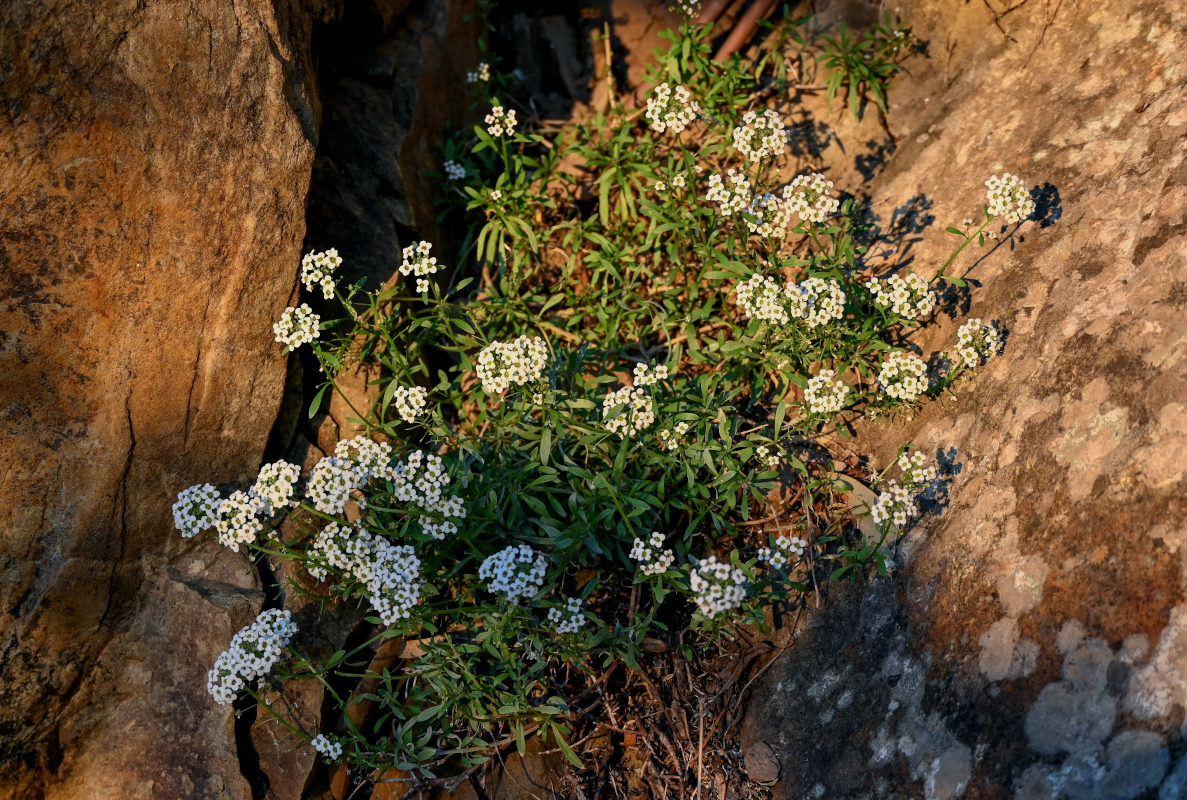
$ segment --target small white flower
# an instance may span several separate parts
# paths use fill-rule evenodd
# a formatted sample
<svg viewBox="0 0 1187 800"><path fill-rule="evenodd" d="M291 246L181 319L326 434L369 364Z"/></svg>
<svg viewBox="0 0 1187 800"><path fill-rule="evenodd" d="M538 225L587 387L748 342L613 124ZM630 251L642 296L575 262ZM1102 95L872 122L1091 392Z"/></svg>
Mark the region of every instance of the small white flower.
<svg viewBox="0 0 1187 800"><path fill-rule="evenodd" d="M278 322L274 323L273 328L276 341L287 346L290 352L304 344L310 343L320 336L320 318L308 305L303 303L299 306L286 308Z"/></svg>
<svg viewBox="0 0 1187 800"><path fill-rule="evenodd" d="M736 213L748 210L751 206L753 193L751 184L743 172L729 168L725 179L719 174L710 175L705 199L718 205L722 216L728 217Z"/></svg>
<svg viewBox="0 0 1187 800"><path fill-rule="evenodd" d="M312 291L315 285L320 286L324 299L331 299L334 295L335 284L333 274L342 262L336 249L330 249L316 254L312 252L303 257L301 267L301 280L306 291Z"/></svg>
<svg viewBox="0 0 1187 800"><path fill-rule="evenodd" d="M443 167L447 178L454 181L463 180L466 176L466 168L460 163L453 160L445 160Z"/></svg>
<svg viewBox="0 0 1187 800"><path fill-rule="evenodd" d="M491 112L483 119L487 126L487 131L492 137L513 136L517 122L515 109L506 110L500 105L493 105Z"/></svg>
<svg viewBox="0 0 1187 800"><path fill-rule="evenodd" d="M893 275L883 280L873 279L869 282L868 286L874 298L875 305L883 309L887 309L904 318L912 320L924 317L931 313L936 304L935 294L931 292L927 281L915 273L909 271L901 275Z"/></svg>
<svg viewBox="0 0 1187 800"><path fill-rule="evenodd" d="M336 762L341 758L343 750L342 742L336 737L330 737L323 734L319 734L311 740L311 744L315 751L331 762Z"/></svg>
<svg viewBox="0 0 1187 800"><path fill-rule="evenodd" d="M548 362L548 351L546 342L538 337L521 336L510 342L493 342L482 350L477 357L476 371L484 390L490 394L500 394L512 386L525 385L539 380Z"/></svg>
<svg viewBox="0 0 1187 800"><path fill-rule="evenodd" d="M201 532L214 526L221 499L215 487L209 484L199 484L182 491L173 507L173 511L175 526L184 538L192 538Z"/></svg>
<svg viewBox="0 0 1187 800"><path fill-rule="evenodd" d="M546 575L547 562L544 556L536 554L529 545L512 545L486 558L479 568L479 577L487 582L488 590L493 593L504 592L510 603L518 603L521 598L531 599L540 589Z"/></svg>
<svg viewBox="0 0 1187 800"><path fill-rule="evenodd" d="M405 276L415 276L418 293L424 294L428 292L431 286L426 276L436 273L441 269L436 258L430 256L432 244L426 241L419 241L404 247L402 251L402 262L399 268L400 273Z"/></svg>
<svg viewBox="0 0 1187 800"><path fill-rule="evenodd" d="M252 544L263 530L263 525L257 517L265 512L264 500L245 491L236 491L219 503L214 523L214 527L218 535L219 542L234 552L238 552L240 544Z"/></svg>
<svg viewBox="0 0 1187 800"><path fill-rule="evenodd" d="M270 609L260 613L252 624L239 631L232 639L229 649L221 654L208 674L208 690L217 704L228 705L232 703L239 691L263 679L281 657L290 640L297 630L288 610Z"/></svg>
<svg viewBox="0 0 1187 800"><path fill-rule="evenodd" d="M650 395L638 387L624 387L609 391L603 400L603 425L609 431L625 437L632 437L645 430L654 423L655 417Z"/></svg>
<svg viewBox="0 0 1187 800"><path fill-rule="evenodd" d="M787 325L791 319L788 309L789 296L787 290L770 277L756 273L751 278L735 286L736 302L746 316L778 325Z"/></svg>
<svg viewBox="0 0 1187 800"><path fill-rule="evenodd" d="M263 501L263 513L270 516L290 506L294 500L296 484L300 476L300 466L281 460L262 467L255 482L248 492Z"/></svg>
<svg viewBox="0 0 1187 800"><path fill-rule="evenodd" d="M647 101L647 108L645 115L652 129L658 133L669 131L674 134L679 134L702 113L701 106L693 100L688 88L678 84L673 87L665 82L656 87Z"/></svg>
<svg viewBox="0 0 1187 800"><path fill-rule="evenodd" d="M839 209L839 200L830 195L834 184L819 173L813 173L798 176L782 189L782 197L789 213L796 213L802 221L812 223L822 223Z"/></svg>
<svg viewBox="0 0 1187 800"><path fill-rule="evenodd" d="M427 389L420 387L411 387L397 386L393 393L393 399L400 417L405 421L410 423L415 421L427 405Z"/></svg>
<svg viewBox="0 0 1187 800"><path fill-rule="evenodd" d="M327 514L341 514L352 491L363 483L348 460L331 456L322 458L312 469L306 488L306 496L318 511Z"/></svg>
<svg viewBox="0 0 1187 800"><path fill-rule="evenodd" d="M804 280L797 284L789 284L787 291L790 300L789 311L792 316L806 322L809 327L822 327L843 317L846 297L838 280L813 277Z"/></svg>
<svg viewBox="0 0 1187 800"><path fill-rule="evenodd" d="M1004 217L1007 224L1018 223L1028 218L1034 213L1035 204L1024 181L1020 178L1005 172L1000 178L996 174L986 181L988 213L991 217Z"/></svg>
<svg viewBox="0 0 1187 800"><path fill-rule="evenodd" d="M846 398L850 390L848 386L836 378L835 372L830 369L821 369L817 375L809 379L805 391L805 402L810 414L830 415L838 413L843 409Z"/></svg>
<svg viewBox="0 0 1187 800"><path fill-rule="evenodd" d="M675 561L675 556L673 550L664 548L664 536L658 532L652 532L647 539L635 538L629 556L633 560L639 563L641 572L646 575L658 575L667 572Z"/></svg>
<svg viewBox="0 0 1187 800"><path fill-rule="evenodd" d="M635 366L633 371L634 379L634 385L638 387L648 387L667 379L669 375L669 371L667 365L649 365L644 363L640 363Z"/></svg>
<svg viewBox="0 0 1187 800"><path fill-rule="evenodd" d="M926 373L926 364L919 356L902 351L894 351L881 365L877 381L886 395L894 399L906 402L914 401L928 390L929 382Z"/></svg>
<svg viewBox="0 0 1187 800"><path fill-rule="evenodd" d="M714 617L721 613L735 609L745 600L746 590L746 578L741 569L732 566L728 563L718 561L715 556L711 555L699 562L698 566L691 572L689 585L694 595L693 600L700 612L707 617Z"/></svg>
<svg viewBox="0 0 1187 800"><path fill-rule="evenodd" d="M887 484L887 488L879 493L874 506L870 511L870 515L875 523L880 524L888 521L898 528L902 529L916 512L916 493L892 480Z"/></svg>
<svg viewBox="0 0 1187 800"><path fill-rule="evenodd" d="M934 466L928 464L926 455L919 451L912 453L905 452L898 458L897 465L902 473L905 484L910 488L917 491L924 489L932 483L937 478L937 472Z"/></svg>
<svg viewBox="0 0 1187 800"><path fill-rule="evenodd" d="M420 561L411 545L395 545L385 537L374 535L363 529L332 523L319 533L307 554L312 561L307 571L318 580L326 580L333 571L360 584L383 625L394 625L410 616L421 597Z"/></svg>
<svg viewBox="0 0 1187 800"><path fill-rule="evenodd" d="M548 619L554 629L556 634L561 635L576 633L584 627L586 621L581 609L583 600L575 598L566 598L564 609L553 607L548 610Z"/></svg>
<svg viewBox="0 0 1187 800"><path fill-rule="evenodd" d="M787 135L782 120L777 112L771 109L765 109L761 114L753 110L745 112L742 118L742 124L733 129L733 144L736 151L749 161L759 161L765 158L783 154L787 141Z"/></svg>
<svg viewBox="0 0 1187 800"><path fill-rule="evenodd" d="M481 82L484 83L489 82L491 77L489 62L480 62L474 70L467 72L466 82L472 84Z"/></svg>
<svg viewBox="0 0 1187 800"><path fill-rule="evenodd" d="M997 354L1001 345L999 333L995 327L984 324L980 318L974 318L969 320L958 329L958 345L955 352L966 365L974 367L980 365L983 359L991 358Z"/></svg>
<svg viewBox="0 0 1187 800"><path fill-rule="evenodd" d="M773 547L765 547L759 548L758 559L777 569L782 569L794 559L803 555L807 546L807 542L801 538L780 535L773 540Z"/></svg>

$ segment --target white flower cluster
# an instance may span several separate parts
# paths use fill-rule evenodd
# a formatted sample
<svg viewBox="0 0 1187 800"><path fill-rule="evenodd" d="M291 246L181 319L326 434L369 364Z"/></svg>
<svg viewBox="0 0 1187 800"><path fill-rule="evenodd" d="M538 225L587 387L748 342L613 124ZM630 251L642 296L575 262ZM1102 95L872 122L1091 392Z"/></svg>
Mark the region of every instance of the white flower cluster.
<svg viewBox="0 0 1187 800"><path fill-rule="evenodd" d="M653 424L655 419L651 396L639 387L623 387L615 391L611 389L604 398L602 407L604 427L611 433L616 433L624 437L632 437L645 430Z"/></svg>
<svg viewBox="0 0 1187 800"><path fill-rule="evenodd" d="M699 563L690 576L690 587L694 595L693 599L699 611L707 617L713 617L723 612L732 610L741 605L745 598L746 577L742 570L727 563L718 561L715 556L711 555Z"/></svg>
<svg viewBox="0 0 1187 800"><path fill-rule="evenodd" d="M780 458L778 453L773 452L765 445L758 445L755 450L755 457L759 459L769 469L778 469L780 462Z"/></svg>
<svg viewBox="0 0 1187 800"><path fill-rule="evenodd" d="M882 280L872 279L868 285L878 308L887 309L904 318L912 320L925 317L932 312L936 304L936 298L929 288L928 282L915 273L907 271L904 276L894 275Z"/></svg>
<svg viewBox="0 0 1187 800"><path fill-rule="evenodd" d="M661 445L665 450L672 451L679 449L682 437L688 432L690 426L688 422L680 421L675 424L671 430L665 429L661 430L658 435L661 441Z"/></svg>
<svg viewBox="0 0 1187 800"><path fill-rule="evenodd" d="M788 325L791 319L787 308L789 296L787 288L780 286L773 278L756 273L749 279L735 286L736 304L741 307L746 316L752 318L780 325Z"/></svg>
<svg viewBox="0 0 1187 800"><path fill-rule="evenodd" d="M748 111L742 116L742 124L733 129L733 145L735 150L750 161L757 161L782 154L787 142L787 134L781 118L777 112L772 109L766 109L761 114L753 110Z"/></svg>
<svg viewBox="0 0 1187 800"><path fill-rule="evenodd" d="M444 490L451 480L440 457L414 450L408 458L391 469L388 476L393 486L392 496L402 502L417 506L423 512L418 521L424 533L436 540L442 540L458 531L456 520L465 519L467 512L463 499L455 495L445 495Z"/></svg>
<svg viewBox="0 0 1187 800"><path fill-rule="evenodd" d="M392 444L385 442L377 442L363 435L353 438L339 441L335 448L334 457L348 463L355 474L357 480L356 487L361 487L375 477L388 477L393 456Z"/></svg>
<svg viewBox="0 0 1187 800"><path fill-rule="evenodd" d="M982 358L988 359L997 354L1000 348L1000 337L996 328L990 325L984 324L980 318L972 318L965 323L958 329L958 342L956 353L964 363L971 366L980 365Z"/></svg>
<svg viewBox="0 0 1187 800"><path fill-rule="evenodd" d="M882 364L879 371L878 382L888 397L907 402L914 401L928 390L929 384L925 362L917 355L903 351L895 351Z"/></svg>
<svg viewBox="0 0 1187 800"><path fill-rule="evenodd" d="M471 84L481 82L485 83L489 81L491 76L490 71L490 66L488 62L480 62L474 71L467 71L466 82Z"/></svg>
<svg viewBox="0 0 1187 800"><path fill-rule="evenodd" d="M233 637L228 650L219 655L208 675L208 690L217 704L229 705L233 702L238 692L254 682L260 681L271 669L279 659L297 629L291 618L291 614L288 610L270 609L260 613L252 624L242 629Z"/></svg>
<svg viewBox="0 0 1187 800"><path fill-rule="evenodd" d="M790 223L790 208L788 203L781 200L771 193L764 193L754 198L746 212L752 219L747 218L746 221L749 231L768 238L782 238L786 236L787 229Z"/></svg>
<svg viewBox="0 0 1187 800"><path fill-rule="evenodd" d="M358 478L348 460L332 456L320 459L311 470L305 494L317 510L326 514L341 514L345 504L358 483Z"/></svg>
<svg viewBox="0 0 1187 800"><path fill-rule="evenodd" d="M823 223L827 217L837 212L840 201L830 195L834 184L819 173L813 173L798 176L781 191L789 212L795 212L803 222Z"/></svg>
<svg viewBox="0 0 1187 800"><path fill-rule="evenodd" d="M675 134L681 133L702 111L701 106L693 99L688 89L682 85L677 84L674 88L666 82L657 86L647 101L645 116L653 130L662 134L667 130Z"/></svg>
<svg viewBox="0 0 1187 800"><path fill-rule="evenodd" d="M430 257L432 245L426 241L420 241L404 247L402 251L402 262L399 268L400 273L405 276L412 275L416 277L417 291L422 294L428 292L430 284L426 276L438 272L440 268L435 257Z"/></svg>
<svg viewBox="0 0 1187 800"><path fill-rule="evenodd" d="M423 387L411 387L397 386L393 393L393 400L396 406L397 412L403 420L410 423L415 421L427 405L428 390Z"/></svg>
<svg viewBox="0 0 1187 800"><path fill-rule="evenodd" d="M669 186L674 189L681 189L686 187L686 180L685 175L681 173L677 173L670 178L670 184L662 180L657 180L654 187L657 192L664 192L668 190Z"/></svg>
<svg viewBox="0 0 1187 800"><path fill-rule="evenodd" d="M335 284L333 273L343 262L336 249L330 249L323 252L306 254L302 259L301 268L301 281L306 291L312 291L315 285L320 286L324 299L331 299L334 295Z"/></svg>
<svg viewBox="0 0 1187 800"><path fill-rule="evenodd" d="M339 441L333 455L321 459L311 471L305 494L318 511L327 514L341 514L353 490L362 488L374 478L391 478L393 453L391 443L377 442L364 436ZM362 506L365 501L360 497L357 502Z"/></svg>
<svg viewBox="0 0 1187 800"><path fill-rule="evenodd" d="M175 526L184 538L190 538L214 526L218 508L221 499L215 487L209 484L200 484L188 488L180 493L173 509Z"/></svg>
<svg viewBox="0 0 1187 800"><path fill-rule="evenodd" d="M667 572L675 561L675 556L673 550L664 548L664 535L658 532L652 532L647 539L635 538L629 556L633 560L639 563L641 572L646 575L658 575Z"/></svg>
<svg viewBox="0 0 1187 800"><path fill-rule="evenodd" d="M634 385L638 387L646 387L654 385L669 377L669 371L667 365L652 365L640 363L633 368Z"/></svg>
<svg viewBox="0 0 1187 800"><path fill-rule="evenodd" d="M513 385L524 385L538 380L547 364L548 354L546 341L538 337L521 336L510 342L492 342L479 353L476 366L477 374L485 391L491 394L501 394Z"/></svg>
<svg viewBox="0 0 1187 800"><path fill-rule="evenodd" d="M807 546L807 542L801 538L780 535L774 539L774 547L763 547L758 549L758 559L777 569L782 569L794 559L802 556Z"/></svg>
<svg viewBox="0 0 1187 800"><path fill-rule="evenodd" d="M927 458L923 452L917 451L913 453L904 452L899 458L897 463L905 483L913 488L921 490L931 484L937 478L937 471L933 465L928 464Z"/></svg>
<svg viewBox="0 0 1187 800"><path fill-rule="evenodd" d="M505 135L509 136L513 135L517 122L515 109L506 110L500 105L494 105L490 113L485 116L484 121L487 126L487 132L492 136L497 137Z"/></svg>
<svg viewBox="0 0 1187 800"><path fill-rule="evenodd" d="M887 488L880 492L874 506L870 511L870 515L874 522L878 524L889 521L897 528L905 527L909 518L914 515L916 508L915 493L910 489L902 486L894 481L887 483Z"/></svg>
<svg viewBox="0 0 1187 800"><path fill-rule="evenodd" d="M466 168L460 163L453 160L446 160L443 165L444 170L447 178L454 181L463 180L466 176Z"/></svg>
<svg viewBox="0 0 1187 800"><path fill-rule="evenodd" d="M728 217L735 213L748 210L751 206L752 188L744 173L730 167L725 180L720 174L714 174L709 177L708 190L705 196L706 201L717 203L723 216Z"/></svg>
<svg viewBox="0 0 1187 800"><path fill-rule="evenodd" d="M350 577L363 586L370 603L385 625L392 625L408 617L420 599L422 587L420 579L420 561L411 545L394 545L386 537L373 535L365 530L332 523L320 532L308 552L314 563L306 569L312 576L323 581L329 577L331 568Z"/></svg>
<svg viewBox="0 0 1187 800"><path fill-rule="evenodd" d="M276 341L287 346L288 350L292 351L304 344L310 343L320 336L320 316L314 313L308 304L303 303L299 306L286 308L279 321L273 324L273 329Z"/></svg>
<svg viewBox="0 0 1187 800"><path fill-rule="evenodd" d="M825 368L820 370L818 374L809 379L805 388L804 398L810 414L825 414L829 415L838 413L843 409L845 401L850 390L848 386L838 379L834 370Z"/></svg>
<svg viewBox="0 0 1187 800"><path fill-rule="evenodd" d="M479 577L487 582L488 590L493 593L505 592L509 602L518 603L520 598L531 598L541 589L546 573L547 561L543 555L537 555L531 547L526 545L512 545L486 558L479 568Z"/></svg>
<svg viewBox="0 0 1187 800"><path fill-rule="evenodd" d="M331 762L336 762L341 758L343 750L343 746L340 740L335 737L329 737L324 734L319 734L311 740L311 744L315 751Z"/></svg>
<svg viewBox="0 0 1187 800"><path fill-rule="evenodd" d="M1023 179L1005 172L1000 178L996 174L986 181L988 213L991 217L1005 217L1006 223L1018 223L1028 218L1034 213L1035 204Z"/></svg>
<svg viewBox="0 0 1187 800"><path fill-rule="evenodd" d="M701 0L676 0L667 7L669 11L680 14L689 19L696 17L701 11L702 4Z"/></svg>
<svg viewBox="0 0 1187 800"><path fill-rule="evenodd" d="M248 492L261 500L263 513L270 516L289 506L293 502L296 484L300 477L300 466L281 460L262 467L253 485Z"/></svg>
<svg viewBox="0 0 1187 800"><path fill-rule="evenodd" d="M575 633L581 630L585 623L585 618L581 610L583 600L575 597L566 599L564 610L555 607L548 609L548 619L557 634L562 635Z"/></svg>
<svg viewBox="0 0 1187 800"><path fill-rule="evenodd" d="M934 466L928 464L926 456L921 452L917 451L910 454L905 452L898 458L897 465L902 473L903 484L891 480L879 494L874 506L870 511L871 518L878 524L889 521L897 528L904 527L917 510L917 497L937 478L937 472Z"/></svg>
<svg viewBox="0 0 1187 800"><path fill-rule="evenodd" d="M811 327L822 327L833 321L843 318L846 297L838 280L813 277L787 287L787 295L790 301L789 311L792 316L804 321Z"/></svg>
<svg viewBox="0 0 1187 800"><path fill-rule="evenodd" d="M235 492L219 503L214 521L214 526L220 543L234 552L238 552L240 544L251 544L263 530L263 526L257 517L265 512L264 502L261 498L250 493L241 490Z"/></svg>

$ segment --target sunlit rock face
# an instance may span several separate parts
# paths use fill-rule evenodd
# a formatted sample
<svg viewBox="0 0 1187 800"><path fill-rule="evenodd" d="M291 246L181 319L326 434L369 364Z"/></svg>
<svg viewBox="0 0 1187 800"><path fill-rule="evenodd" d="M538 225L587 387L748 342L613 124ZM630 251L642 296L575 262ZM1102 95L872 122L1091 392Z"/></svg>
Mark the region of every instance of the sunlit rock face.
<svg viewBox="0 0 1187 800"><path fill-rule="evenodd" d="M237 629L255 616L261 601L247 563L213 544L181 541L169 511L177 492L194 483L244 480L258 468L285 381L286 355L272 340L271 326L293 294L305 226L304 211L317 119L308 93L310 9L297 14L283 2L112 3L5 3L0 16L0 328L0 697L0 796L68 798L117 797L247 797L232 738L232 716L206 696L206 671Z"/></svg>

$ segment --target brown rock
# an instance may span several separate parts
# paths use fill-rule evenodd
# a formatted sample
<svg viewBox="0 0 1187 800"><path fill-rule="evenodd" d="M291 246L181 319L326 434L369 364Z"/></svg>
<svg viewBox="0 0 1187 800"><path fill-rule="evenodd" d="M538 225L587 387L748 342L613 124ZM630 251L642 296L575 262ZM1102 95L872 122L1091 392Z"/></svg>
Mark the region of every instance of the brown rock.
<svg viewBox="0 0 1187 800"><path fill-rule="evenodd" d="M245 561L208 540L184 543L173 528L169 509L178 491L194 483L246 480L258 466L284 383L285 356L269 328L293 293L304 228L304 200L313 150L314 113L304 93L310 20L281 3L178 2L150 4L112 0L102 3L5 3L0 15L0 310L0 528L0 797L247 797L235 754L230 711L213 704L205 691L205 674L232 634L259 610L254 577Z"/></svg>

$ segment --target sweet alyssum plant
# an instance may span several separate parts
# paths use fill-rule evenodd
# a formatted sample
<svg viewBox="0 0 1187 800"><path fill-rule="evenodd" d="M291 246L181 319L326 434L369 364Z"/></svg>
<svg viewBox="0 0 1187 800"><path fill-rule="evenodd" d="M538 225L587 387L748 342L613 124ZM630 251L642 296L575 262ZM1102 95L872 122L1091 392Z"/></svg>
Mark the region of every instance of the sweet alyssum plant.
<svg viewBox="0 0 1187 800"><path fill-rule="evenodd" d="M648 641L684 647L744 622L762 627L764 605L797 596L814 561L831 558L838 573L880 558L879 544L916 515L916 498L936 477L921 454L903 450L893 481L880 474L868 509L880 535L873 541L856 538L831 460L819 454L853 417L907 410L995 354L997 330L974 319L963 327L943 377L933 376L906 337L934 315L938 280L901 270L879 276L863 263L853 201L840 202L823 174L784 175L787 139L780 111L747 107L755 77L739 59L716 64L698 30L685 26L653 70L654 90L644 110L620 108L571 125L553 139L522 131L514 110L496 100L473 134L471 153L445 164L453 195L477 221L473 269L446 270L425 241L404 249L400 285L378 292L341 284L337 251L310 253L300 265L304 289L340 305L341 315L324 320L306 304L288 309L274 327L277 341L290 350L310 345L327 377L311 415L338 372L362 358L382 366L373 407L356 409L370 435L341 442L306 475L284 461L265 466L252 486L229 490L201 484L181 492L173 513L185 537L212 529L220 543L247 556L295 560L323 587L320 601L365 607L374 634L365 643L319 662L305 655L289 611L270 609L239 634L209 672L209 692L222 704L245 692L329 759L377 770L394 766L427 774L450 757L470 766L534 732L555 742L576 764L566 722L575 702L588 703L587 678L617 661L637 665ZM279 683L296 677L318 679L339 708L366 701L376 710L362 724L345 712L333 730L303 730L276 699ZM981 227L953 228L965 248L1003 218L1018 223L1034 210L1024 183L1009 175L992 179ZM764 512L779 485L803 488L806 513L782 517L771 535L746 522ZM418 656L393 668L371 666L373 652L390 642L415 643ZM279 533L285 515L297 515L299 536ZM355 698L340 687L362 678L370 689ZM558 167L565 159L583 164L583 178ZM490 80L489 66L473 75L479 86Z"/></svg>

